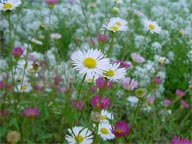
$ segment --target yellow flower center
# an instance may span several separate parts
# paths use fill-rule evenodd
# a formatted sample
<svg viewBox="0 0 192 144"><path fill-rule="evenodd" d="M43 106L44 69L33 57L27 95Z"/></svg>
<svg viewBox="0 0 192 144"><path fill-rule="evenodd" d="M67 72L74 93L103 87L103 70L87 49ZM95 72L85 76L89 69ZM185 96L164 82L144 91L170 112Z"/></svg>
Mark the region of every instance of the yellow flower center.
<svg viewBox="0 0 192 144"><path fill-rule="evenodd" d="M100 131L102 134L108 134L109 133L107 129L105 128L101 128Z"/></svg>
<svg viewBox="0 0 192 144"><path fill-rule="evenodd" d="M109 28L113 31L118 31L120 29L116 26L112 26Z"/></svg>
<svg viewBox="0 0 192 144"><path fill-rule="evenodd" d="M102 73L106 76L111 77L115 75L115 72L113 70L109 69L108 71L105 71Z"/></svg>
<svg viewBox="0 0 192 144"><path fill-rule="evenodd" d="M89 58L85 58L83 61L84 66L90 69L92 69L96 67L96 60L92 58L88 57Z"/></svg>
<svg viewBox="0 0 192 144"><path fill-rule="evenodd" d="M123 133L122 132L122 130L116 129L115 132L119 134Z"/></svg>
<svg viewBox="0 0 192 144"><path fill-rule="evenodd" d="M3 9L8 9L12 8L12 4L10 3L6 3L3 5Z"/></svg>
<svg viewBox="0 0 192 144"><path fill-rule="evenodd" d="M82 142L84 138L80 135L78 135L75 137L77 142L80 143Z"/></svg>
<svg viewBox="0 0 192 144"><path fill-rule="evenodd" d="M21 91L25 91L26 90L26 86L22 85L20 88Z"/></svg>
<svg viewBox="0 0 192 144"><path fill-rule="evenodd" d="M100 115L100 120L105 120L107 118L103 115Z"/></svg>
<svg viewBox="0 0 192 144"><path fill-rule="evenodd" d="M34 72L34 68L32 67L31 67L27 70L31 73Z"/></svg>
<svg viewBox="0 0 192 144"><path fill-rule="evenodd" d="M117 22L119 21L115 22L116 25L121 26L121 22Z"/></svg>
<svg viewBox="0 0 192 144"><path fill-rule="evenodd" d="M148 27L149 29L154 30L155 28L156 27L152 24L149 24Z"/></svg>

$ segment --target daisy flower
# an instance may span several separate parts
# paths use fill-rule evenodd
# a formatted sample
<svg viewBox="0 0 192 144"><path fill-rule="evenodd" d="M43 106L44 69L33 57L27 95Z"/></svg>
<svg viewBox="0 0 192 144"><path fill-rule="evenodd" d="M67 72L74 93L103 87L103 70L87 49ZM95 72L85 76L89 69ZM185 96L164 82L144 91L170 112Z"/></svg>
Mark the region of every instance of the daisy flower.
<svg viewBox="0 0 192 144"><path fill-rule="evenodd" d="M152 33L158 33L159 34L161 30L161 26L160 28L157 23L150 20L145 19L144 22L144 24L147 29L148 30Z"/></svg>
<svg viewBox="0 0 192 144"><path fill-rule="evenodd" d="M96 50L90 49L86 52L87 51L81 51L79 50L73 53L71 57L72 63L73 61L74 69L78 70L80 74L96 77L99 75L103 75L102 74L103 71L108 69L109 61L109 59L105 58L103 54L100 51Z"/></svg>
<svg viewBox="0 0 192 144"><path fill-rule="evenodd" d="M82 144L91 144L93 140L93 136L91 131L88 129L83 127L77 126L73 127L72 129L68 129L69 135L66 135L65 139L67 140L69 144L77 144L75 143Z"/></svg>
<svg viewBox="0 0 192 144"><path fill-rule="evenodd" d="M125 68L119 68L119 64L115 63L110 65L109 64L109 69L108 69L104 71L103 72L104 77L105 77L112 81L117 81L122 79L125 78L126 71Z"/></svg>
<svg viewBox="0 0 192 144"><path fill-rule="evenodd" d="M107 25L104 25L104 28L108 29L108 30L113 32L122 31L126 31L128 29L127 25L127 21L124 20L118 17L113 17L113 19L112 17Z"/></svg>
<svg viewBox="0 0 192 144"><path fill-rule="evenodd" d="M25 81L21 83L20 83L15 87L15 91L18 92L30 92L32 89L31 84L29 82Z"/></svg>
<svg viewBox="0 0 192 144"><path fill-rule="evenodd" d="M115 136L112 132L111 129L112 131L112 126L107 122L101 122L100 124L99 122L98 130L98 134L104 141L107 140L111 140L115 138Z"/></svg>
<svg viewBox="0 0 192 144"><path fill-rule="evenodd" d="M106 122L106 121L114 119L114 117L112 113L106 110L102 110L100 116L100 121L102 122Z"/></svg>
<svg viewBox="0 0 192 144"><path fill-rule="evenodd" d="M0 10L7 11L8 10L12 10L19 6L21 4L21 0L0 0Z"/></svg>

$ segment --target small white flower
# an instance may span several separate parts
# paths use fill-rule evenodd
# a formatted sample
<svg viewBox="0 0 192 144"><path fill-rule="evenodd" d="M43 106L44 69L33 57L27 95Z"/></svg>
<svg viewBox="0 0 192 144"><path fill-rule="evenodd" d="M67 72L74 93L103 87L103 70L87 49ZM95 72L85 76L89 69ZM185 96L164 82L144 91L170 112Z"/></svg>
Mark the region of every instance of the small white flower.
<svg viewBox="0 0 192 144"><path fill-rule="evenodd" d="M104 57L104 56L101 52L97 50L90 49L86 52L87 51L81 51L79 50L73 53L71 57L72 62L74 66L74 69L78 70L80 74L86 75L90 77L94 77L100 75L98 76L102 75L102 73L103 71L108 69L109 61L109 59Z"/></svg>
<svg viewBox="0 0 192 144"><path fill-rule="evenodd" d="M114 118L114 117L112 113L106 110L102 110L100 116L100 122L107 122L109 120L113 120Z"/></svg>
<svg viewBox="0 0 192 144"><path fill-rule="evenodd" d="M83 127L77 126L73 127L72 129L68 129L69 135L66 135L65 139L67 140L69 144L91 144L93 141L93 137L92 132L88 129Z"/></svg>
<svg viewBox="0 0 192 144"><path fill-rule="evenodd" d="M36 44L41 45L42 45L44 44L40 41L34 38L32 38L31 41Z"/></svg>
<svg viewBox="0 0 192 144"><path fill-rule="evenodd" d="M145 19L144 21L144 25L146 28L148 30L152 33L158 33L158 35L161 31L161 27L159 27L157 23L150 20Z"/></svg>
<svg viewBox="0 0 192 144"><path fill-rule="evenodd" d="M108 69L104 71L103 72L104 77L108 78L110 80L114 81L123 80L121 79L125 78L126 70L125 68L119 68L120 63L119 65L119 63L113 63L115 64L110 64Z"/></svg>
<svg viewBox="0 0 192 144"><path fill-rule="evenodd" d="M137 53L131 53L131 58L134 62L139 63L141 63L145 62L145 59Z"/></svg>
<svg viewBox="0 0 192 144"><path fill-rule="evenodd" d="M30 92L32 89L32 87L30 83L26 81L25 81L21 83L17 85L16 84L15 91L18 92Z"/></svg>
<svg viewBox="0 0 192 144"><path fill-rule="evenodd" d="M101 122L100 124L99 122L98 131L98 135L104 140L111 140L115 138L115 136L112 132L111 129L112 131L112 126L107 122Z"/></svg>
<svg viewBox="0 0 192 144"><path fill-rule="evenodd" d="M61 34L57 33L51 33L50 36L51 38L57 40L55 39L60 39L62 37Z"/></svg>
<svg viewBox="0 0 192 144"><path fill-rule="evenodd" d="M1 0L0 3L0 10L7 11L8 10L12 10L19 6L21 4L21 0Z"/></svg>
<svg viewBox="0 0 192 144"><path fill-rule="evenodd" d="M169 63L168 59L165 57L159 57L158 60L158 62L162 64L166 64Z"/></svg>
<svg viewBox="0 0 192 144"><path fill-rule="evenodd" d="M104 27L110 31L114 32L121 31L126 31L128 28L127 23L128 22L118 17L113 17L113 19L112 17L107 25L104 25Z"/></svg>
<svg viewBox="0 0 192 144"><path fill-rule="evenodd" d="M129 96L127 97L127 101L128 101L133 105L135 105L138 101L139 99L135 96Z"/></svg>

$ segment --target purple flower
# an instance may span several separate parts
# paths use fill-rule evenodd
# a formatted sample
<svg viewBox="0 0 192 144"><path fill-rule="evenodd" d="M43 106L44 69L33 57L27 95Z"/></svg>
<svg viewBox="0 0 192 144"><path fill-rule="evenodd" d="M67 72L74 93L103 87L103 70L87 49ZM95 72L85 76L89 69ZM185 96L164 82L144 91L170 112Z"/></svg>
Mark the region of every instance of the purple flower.
<svg viewBox="0 0 192 144"><path fill-rule="evenodd" d="M54 5L59 1L57 0L46 0L46 3L49 5Z"/></svg>
<svg viewBox="0 0 192 144"><path fill-rule="evenodd" d="M148 104L149 103L153 103L154 100L154 96L149 96L147 99Z"/></svg>
<svg viewBox="0 0 192 144"><path fill-rule="evenodd" d="M45 87L44 86L34 85L33 88L35 91L41 91L41 92L45 90Z"/></svg>
<svg viewBox="0 0 192 144"><path fill-rule="evenodd" d="M190 141L186 139L177 137L178 136L174 136L171 140L171 144L192 144L192 141Z"/></svg>
<svg viewBox="0 0 192 144"><path fill-rule="evenodd" d="M54 78L54 82L55 84L59 84L62 80L62 78L57 76L55 77Z"/></svg>
<svg viewBox="0 0 192 144"><path fill-rule="evenodd" d="M16 58L18 58L23 54L24 50L23 49L19 47L16 47L12 49L12 55Z"/></svg>
<svg viewBox="0 0 192 144"><path fill-rule="evenodd" d="M79 101L72 100L71 104L76 107L77 110L82 110L83 106L83 102L81 100L77 100Z"/></svg>
<svg viewBox="0 0 192 144"><path fill-rule="evenodd" d="M106 97L105 96L101 98L103 99L101 100L99 99L101 99L100 95L95 95L97 96L92 97L90 101L91 105L95 108L98 109L102 110L100 109L105 109L106 107L110 105L110 100Z"/></svg>
<svg viewBox="0 0 192 144"><path fill-rule="evenodd" d="M100 77L96 79L96 86L101 89L105 87L105 81L104 77Z"/></svg>
<svg viewBox="0 0 192 144"><path fill-rule="evenodd" d="M171 103L172 102L168 99L164 99L163 102L166 106L169 106Z"/></svg>
<svg viewBox="0 0 192 144"><path fill-rule="evenodd" d="M22 113L23 115L29 118L33 118L38 116L39 114L39 110L37 109L31 108L27 108L29 109L25 109Z"/></svg>
<svg viewBox="0 0 192 144"><path fill-rule="evenodd" d="M155 83L159 84L161 82L161 78L159 77L155 77L154 80Z"/></svg>
<svg viewBox="0 0 192 144"><path fill-rule="evenodd" d="M136 88L138 84L138 82L136 80L132 79L129 77L125 78L124 78L122 82L123 86L124 89L128 90L132 90Z"/></svg>
<svg viewBox="0 0 192 144"><path fill-rule="evenodd" d="M109 36L107 35L98 34L97 36L97 40L100 42L105 42L109 40Z"/></svg>
<svg viewBox="0 0 192 144"><path fill-rule="evenodd" d="M183 97L185 94L186 93L179 89L176 89L176 95L181 96L179 97Z"/></svg>
<svg viewBox="0 0 192 144"><path fill-rule="evenodd" d="M192 79L190 80L189 81L189 85L192 85Z"/></svg>
<svg viewBox="0 0 192 144"><path fill-rule="evenodd" d="M181 100L180 103L183 107L188 108L189 108L189 104L184 100Z"/></svg>
<svg viewBox="0 0 192 144"><path fill-rule="evenodd" d="M131 66L132 65L128 63L121 60L116 60L113 62L119 64L121 68L130 68Z"/></svg>
<svg viewBox="0 0 192 144"><path fill-rule="evenodd" d="M96 92L97 88L96 86L92 86L90 90L92 91L90 92Z"/></svg>
<svg viewBox="0 0 192 144"><path fill-rule="evenodd" d="M120 137L124 136L125 135L129 132L130 129L128 125L123 121L119 121L115 123L115 126L112 130L112 132L115 136Z"/></svg>

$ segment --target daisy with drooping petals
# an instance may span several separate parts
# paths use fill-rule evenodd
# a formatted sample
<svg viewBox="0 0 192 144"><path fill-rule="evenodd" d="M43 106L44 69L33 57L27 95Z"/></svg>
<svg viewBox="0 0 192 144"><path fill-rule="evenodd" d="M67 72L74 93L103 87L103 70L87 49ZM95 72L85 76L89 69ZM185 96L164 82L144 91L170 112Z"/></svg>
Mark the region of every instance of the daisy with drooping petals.
<svg viewBox="0 0 192 144"><path fill-rule="evenodd" d="M7 11L8 10L12 10L19 6L21 4L21 0L0 0L0 10Z"/></svg>
<svg viewBox="0 0 192 144"><path fill-rule="evenodd" d="M145 19L144 22L144 24L147 29L148 30L152 33L158 33L158 35L161 31L161 27L159 27L157 23L150 20Z"/></svg>
<svg viewBox="0 0 192 144"><path fill-rule="evenodd" d="M111 140L115 138L115 136L112 132L111 129L112 131L112 125L111 127L110 123L106 122L103 122L99 123L98 131L98 135L105 141L106 140Z"/></svg>
<svg viewBox="0 0 192 144"><path fill-rule="evenodd" d="M66 135L65 139L67 140L69 144L91 144L93 140L93 136L91 131L88 129L83 127L77 126L73 127L72 129L68 129L69 135Z"/></svg>
<svg viewBox="0 0 192 144"><path fill-rule="evenodd" d="M103 71L108 69L109 61L109 59L105 58L101 51L90 49L86 52L87 51L81 51L79 50L73 53L71 57L72 63L73 61L74 69L78 70L80 74L96 77L102 75L102 73Z"/></svg>
<svg viewBox="0 0 192 144"><path fill-rule="evenodd" d="M103 72L104 77L108 78L109 80L116 81L120 80L124 78L125 78L126 71L125 68L119 68L119 65L121 64L117 64L115 63L110 65L108 66L110 66L108 70L104 71Z"/></svg>
<svg viewBox="0 0 192 144"><path fill-rule="evenodd" d="M110 31L114 32L121 31L126 31L128 29L127 25L127 21L124 20L118 17L113 17L113 19L112 17L107 25L104 25L104 27Z"/></svg>

